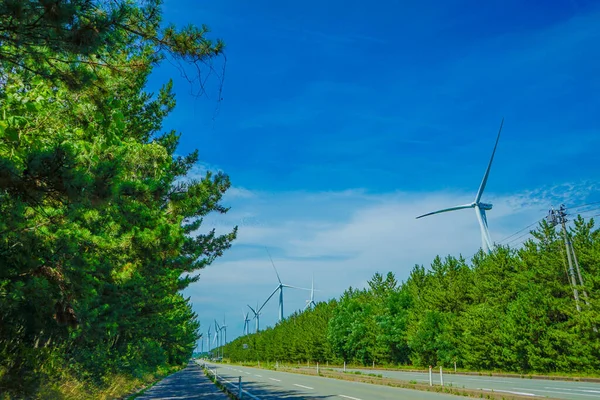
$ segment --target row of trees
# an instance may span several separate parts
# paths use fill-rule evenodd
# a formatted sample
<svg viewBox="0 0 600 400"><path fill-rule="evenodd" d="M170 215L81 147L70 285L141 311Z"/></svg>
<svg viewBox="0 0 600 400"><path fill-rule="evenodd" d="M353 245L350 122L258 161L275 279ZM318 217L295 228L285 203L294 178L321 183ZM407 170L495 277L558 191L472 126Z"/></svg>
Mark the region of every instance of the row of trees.
<svg viewBox="0 0 600 400"><path fill-rule="evenodd" d="M293 315L273 328L235 340L225 347L225 355L235 361L267 360L295 362L301 360L336 363L344 361L366 364L397 364L421 366L434 365L457 366L474 370L497 370L527 372L567 372L600 371L600 274L600 230L594 228L594 221L578 217L570 232L582 271L585 288L579 287L579 292L588 294L580 300L581 312L577 311L566 265L563 237L544 221L521 249L498 247L490 254L478 253L469 265L462 257L435 258L429 269L416 265L406 282L399 284L391 272L386 276L376 273L365 289L348 289L339 299L320 304L313 310Z"/></svg>
<svg viewBox="0 0 600 400"><path fill-rule="evenodd" d="M219 237L214 231L198 233L204 214L228 211L218 203L230 184L226 174L207 175L198 180L185 177L198 159L198 152L176 157L179 133L162 129L162 121L176 104L170 81L155 95L144 90L150 72L165 57L202 66L222 53L222 43L206 39L206 28L190 27L180 30L162 24L160 0L71 1L1 0L0 11L0 393L20 398L39 395L41 388L58 388L64 379L76 379L98 388L116 374L135 376L187 362L196 344L199 326L190 304L179 292L199 277L193 273L209 264L229 246L237 231Z"/></svg>

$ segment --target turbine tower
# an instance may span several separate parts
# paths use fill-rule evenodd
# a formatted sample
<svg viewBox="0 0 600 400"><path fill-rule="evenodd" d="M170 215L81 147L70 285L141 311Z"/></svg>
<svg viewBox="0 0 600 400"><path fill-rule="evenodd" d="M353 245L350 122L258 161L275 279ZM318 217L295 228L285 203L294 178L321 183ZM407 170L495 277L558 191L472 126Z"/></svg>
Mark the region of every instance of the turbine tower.
<svg viewBox="0 0 600 400"><path fill-rule="evenodd" d="M220 330L224 331L223 342L222 344L223 346L227 344L226 328L227 328L226 324L225 323L225 316L224 318L223 324L220 328Z"/></svg>
<svg viewBox="0 0 600 400"><path fill-rule="evenodd" d="M216 320L214 320L215 326L215 338L217 341L217 348L218 352L217 355L217 359L219 356L219 348L221 348L222 335L221 334L221 328Z"/></svg>
<svg viewBox="0 0 600 400"><path fill-rule="evenodd" d="M304 309L304 311L308 308L313 307L311 306L316 306L316 304L314 300L314 274L311 281L311 291L310 300L306 300L306 304L307 303Z"/></svg>
<svg viewBox="0 0 600 400"><path fill-rule="evenodd" d="M211 327L209 323L209 325L208 332L206 340L207 340L207 345L208 353L212 352L211 351L210 345L210 341Z"/></svg>
<svg viewBox="0 0 600 400"><path fill-rule="evenodd" d="M282 322L284 313L283 310L283 288L291 288L303 290L308 290L303 288L293 286L285 284L283 284L277 271L271 256L268 250L266 248L269 258L277 276L279 283L277 287L271 294L263 304L260 308L259 311L263 308L276 292L279 291L279 321Z"/></svg>
<svg viewBox="0 0 600 400"><path fill-rule="evenodd" d="M249 312L244 313L244 309L243 312L244 322L243 335L248 335L249 333L249 323L250 321L249 316Z"/></svg>
<svg viewBox="0 0 600 400"><path fill-rule="evenodd" d="M259 329L259 318L261 309L258 308L258 302L257 305L256 310L250 306L248 305L247 305L254 314L254 318L252 318L256 320L256 331L254 332L258 333Z"/></svg>
<svg viewBox="0 0 600 400"><path fill-rule="evenodd" d="M503 126L504 119L502 119L493 151L486 171L482 180L478 191L475 197L474 203L466 204L452 207L432 212L416 217L417 219L431 215L440 213L469 208L474 208L480 226L482 242L482 249L486 252L491 252L492 246L492 241L489 233L486 212L492 209L492 204L484 203L480 202L482 196L485 189L489 174Z"/></svg>

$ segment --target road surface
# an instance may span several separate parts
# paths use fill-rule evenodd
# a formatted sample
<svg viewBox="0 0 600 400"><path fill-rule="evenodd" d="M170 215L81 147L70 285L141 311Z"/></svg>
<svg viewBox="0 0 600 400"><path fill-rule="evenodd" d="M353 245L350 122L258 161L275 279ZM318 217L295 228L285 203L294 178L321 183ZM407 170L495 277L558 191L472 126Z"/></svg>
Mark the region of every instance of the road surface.
<svg viewBox="0 0 600 400"><path fill-rule="evenodd" d="M497 377L464 375L444 374L443 379L445 385L452 384L452 386L460 388L477 389L528 396L538 396L549 397L557 399L584 400L600 399L600 384L596 383L520 378ZM428 373L362 369L347 369L347 371L359 371L366 374L371 373L380 374L385 377L406 381L415 381L419 383L429 383ZM439 370L433 370L433 385L440 385Z"/></svg>
<svg viewBox="0 0 600 400"><path fill-rule="evenodd" d="M186 368L165 378L135 399L138 400L157 400L161 399L194 400L200 399L203 400L229 400L229 397L220 391L204 374L201 368L196 363L191 363Z"/></svg>
<svg viewBox="0 0 600 400"><path fill-rule="evenodd" d="M452 395L383 386L314 376L290 373L224 364L215 364L207 363L208 367L212 369L216 368L218 375L229 381L237 383L238 377L242 375L242 387L254 396L244 395L244 399L261 400L290 399L298 400L303 399L320 400L324 399L333 400L395 400L399 399L408 400L456 400L461 398Z"/></svg>

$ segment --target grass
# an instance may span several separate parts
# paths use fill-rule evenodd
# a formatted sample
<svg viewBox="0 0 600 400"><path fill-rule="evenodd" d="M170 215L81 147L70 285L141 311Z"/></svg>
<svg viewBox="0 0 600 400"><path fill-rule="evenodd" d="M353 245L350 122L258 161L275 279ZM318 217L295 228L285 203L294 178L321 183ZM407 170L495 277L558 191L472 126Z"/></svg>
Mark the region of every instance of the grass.
<svg viewBox="0 0 600 400"><path fill-rule="evenodd" d="M89 381L82 381L69 374L62 374L61 379L54 382L44 382L36 394L36 399L61 400L106 400L120 398L134 399L140 395L151 386L168 375L182 368L180 367L171 367L173 368L159 370L158 372L145 374L139 378L124 374L107 376L103 378L104 384L100 386ZM0 394L0 399L9 399L8 397L4 397Z"/></svg>

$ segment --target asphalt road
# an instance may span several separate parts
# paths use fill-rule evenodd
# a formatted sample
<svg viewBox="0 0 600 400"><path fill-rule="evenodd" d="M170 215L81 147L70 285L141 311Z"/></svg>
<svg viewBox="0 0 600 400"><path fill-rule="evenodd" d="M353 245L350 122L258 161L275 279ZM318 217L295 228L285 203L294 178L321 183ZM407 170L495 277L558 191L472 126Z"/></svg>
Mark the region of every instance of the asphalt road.
<svg viewBox="0 0 600 400"><path fill-rule="evenodd" d="M140 400L164 400L168 399L187 400L229 400L229 397L220 391L204 374L201 368L196 363L191 363L186 368L165 378L149 389L143 394L135 399Z"/></svg>
<svg viewBox="0 0 600 400"><path fill-rule="evenodd" d="M484 390L528 396L541 396L559 399L585 400L600 399L600 383L595 383L568 381L558 381L538 379L498 377L464 375L444 374L443 379L445 385L451 384L455 387ZM347 369L347 371L359 371L363 373L373 373L380 374L385 377L407 381L415 381L419 383L429 383L429 373L393 371L365 369ZM440 385L439 369L433 369L433 385Z"/></svg>
<svg viewBox="0 0 600 400"><path fill-rule="evenodd" d="M208 367L217 369L217 375L237 385L239 375L242 376L242 388L253 396L245 394L244 398L255 400L293 399L297 400L302 399L374 400L395 400L399 399L412 400L456 400L457 396L383 386L305 375L231 365L206 363Z"/></svg>

